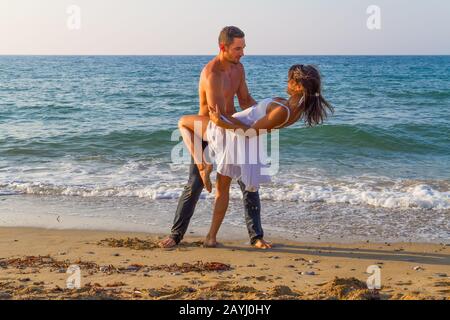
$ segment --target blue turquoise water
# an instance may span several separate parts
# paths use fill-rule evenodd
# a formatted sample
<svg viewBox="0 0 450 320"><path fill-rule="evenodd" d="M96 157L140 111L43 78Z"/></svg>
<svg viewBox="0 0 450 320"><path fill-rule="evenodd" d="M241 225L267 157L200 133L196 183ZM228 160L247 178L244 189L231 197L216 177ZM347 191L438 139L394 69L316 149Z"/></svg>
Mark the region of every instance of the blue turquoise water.
<svg viewBox="0 0 450 320"><path fill-rule="evenodd" d="M141 198L153 202L174 204L187 178L187 165L171 163L171 151L181 140L170 141L179 117L185 114L195 114L198 110L198 80L201 69L212 57L205 56L1 56L0 61L0 194L5 196L22 195L73 197ZM350 208L387 208L395 210L443 210L447 218L450 204L450 56L246 56L241 60L245 67L250 91L256 100L274 96L285 96L287 70L293 63L316 64L323 75L323 94L335 108L335 114L321 126L310 129L299 123L280 132L280 170L271 183L260 190L262 198L277 208L289 203L293 206L311 203L322 203ZM234 190L231 197L239 199L239 190ZM448 220L444 220L444 230L448 230Z"/></svg>

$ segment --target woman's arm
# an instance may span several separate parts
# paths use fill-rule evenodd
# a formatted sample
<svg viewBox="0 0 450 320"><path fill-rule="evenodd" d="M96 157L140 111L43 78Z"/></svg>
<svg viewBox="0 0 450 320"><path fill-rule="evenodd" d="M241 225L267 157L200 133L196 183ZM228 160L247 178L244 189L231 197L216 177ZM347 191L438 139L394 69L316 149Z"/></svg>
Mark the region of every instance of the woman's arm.
<svg viewBox="0 0 450 320"><path fill-rule="evenodd" d="M246 126L246 124L242 122L238 119L233 117L234 116L223 114L221 114L221 118L227 122L232 122L230 123L235 124L239 126L244 126L248 127L250 126Z"/></svg>
<svg viewBox="0 0 450 320"><path fill-rule="evenodd" d="M280 106L275 108L265 116L257 121L251 126L248 126L241 122L237 119L233 119L239 121L239 123L229 123L225 121L221 118L220 110L209 107L210 113L210 120L214 122L218 126L222 127L226 129L233 129L235 130L240 129L243 134L248 134L250 129L258 135L264 133L270 132L271 129L275 128L283 123L288 115L286 109ZM228 120L230 116L222 115Z"/></svg>
<svg viewBox="0 0 450 320"><path fill-rule="evenodd" d="M250 128L250 126L248 126L237 119L227 115L223 114L220 113L220 109L214 108L213 108L209 106L209 112L210 120L218 126L227 129L239 129L246 130Z"/></svg>

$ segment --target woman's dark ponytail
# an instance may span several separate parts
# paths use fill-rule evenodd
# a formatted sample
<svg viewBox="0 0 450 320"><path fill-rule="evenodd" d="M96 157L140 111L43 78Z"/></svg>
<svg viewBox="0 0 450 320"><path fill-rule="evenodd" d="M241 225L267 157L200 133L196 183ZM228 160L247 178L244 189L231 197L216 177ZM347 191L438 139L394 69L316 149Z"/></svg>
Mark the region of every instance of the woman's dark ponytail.
<svg viewBox="0 0 450 320"><path fill-rule="evenodd" d="M323 123L324 119L326 119L329 112L333 114L334 108L323 98L321 91L321 77L319 71L314 66L308 65L293 65L289 71L289 78L294 80L303 87L304 100L301 106L302 110L302 115L301 117L308 126L312 126Z"/></svg>

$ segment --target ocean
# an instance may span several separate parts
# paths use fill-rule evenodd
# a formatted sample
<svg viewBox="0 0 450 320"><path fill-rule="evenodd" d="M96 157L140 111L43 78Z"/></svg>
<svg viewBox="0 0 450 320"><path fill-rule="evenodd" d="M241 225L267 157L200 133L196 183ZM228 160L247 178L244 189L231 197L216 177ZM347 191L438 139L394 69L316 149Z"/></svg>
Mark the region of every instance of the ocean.
<svg viewBox="0 0 450 320"><path fill-rule="evenodd" d="M178 120L183 114L196 114L198 110L198 82L200 71L212 56L0 56L0 226L30 226L56 228L90 228L167 233L170 229L179 196L188 177L187 164L173 163L170 153L181 140L172 141ZM263 226L268 236L304 240L449 242L450 233L450 56L244 56L243 61L251 94L257 100L277 96L286 97L285 89L288 69L292 64L315 64L323 75L323 95L335 107L335 113L320 126L308 129L301 122L280 131L280 169L271 183L261 188ZM220 237L246 237L240 189L233 183L230 206ZM192 222L189 234L204 234L210 223L214 194L203 193Z"/></svg>

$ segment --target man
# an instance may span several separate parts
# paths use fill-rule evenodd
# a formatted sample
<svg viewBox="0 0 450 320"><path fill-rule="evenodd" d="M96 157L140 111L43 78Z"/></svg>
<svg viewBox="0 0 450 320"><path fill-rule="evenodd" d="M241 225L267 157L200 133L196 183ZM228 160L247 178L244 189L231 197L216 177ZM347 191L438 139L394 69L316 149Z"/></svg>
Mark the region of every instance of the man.
<svg viewBox="0 0 450 320"><path fill-rule="evenodd" d="M245 42L244 33L237 27L230 26L224 28L219 35L219 41L220 53L205 66L200 75L199 88L200 105L199 114L207 116L209 112L208 105L213 106L217 105L220 109L221 113L230 115L236 112L234 104L234 97L237 96L241 108L245 109L257 103L250 95L246 82L244 68L240 61L244 54ZM167 248L175 246L181 241L187 229L200 195L204 187L198 168L191 160L189 179L179 200L172 229L170 235L159 243L160 247ZM251 243L254 247L264 249L271 248L270 244L264 241L260 215L260 200L258 192L249 192L245 190L245 185L239 180L238 182L242 191L245 210L245 219ZM203 149L207 147L207 142L203 142ZM223 210L226 211L225 204Z"/></svg>

